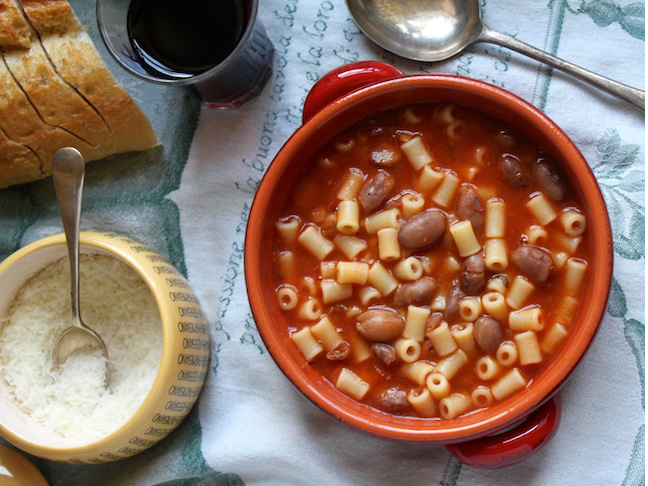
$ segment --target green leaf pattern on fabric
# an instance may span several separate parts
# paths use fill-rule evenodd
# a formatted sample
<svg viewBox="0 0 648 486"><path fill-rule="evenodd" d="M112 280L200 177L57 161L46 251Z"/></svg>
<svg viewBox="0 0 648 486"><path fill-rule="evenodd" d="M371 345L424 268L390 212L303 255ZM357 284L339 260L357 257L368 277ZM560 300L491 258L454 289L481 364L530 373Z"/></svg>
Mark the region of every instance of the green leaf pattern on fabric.
<svg viewBox="0 0 648 486"><path fill-rule="evenodd" d="M645 410L645 328L644 324L634 319L624 319L624 333L626 340L631 348L637 362L641 387L642 399L642 405Z"/></svg>
<svg viewBox="0 0 648 486"><path fill-rule="evenodd" d="M645 425L641 425L634 444L630 462L626 470L626 476L621 486L645 486Z"/></svg>
<svg viewBox="0 0 648 486"><path fill-rule="evenodd" d="M645 214L645 208L635 201L628 194L642 193L645 182L645 176L643 172L632 168L637 159L640 149L639 145L631 144L623 144L617 130L609 129L603 135L597 145L596 155L597 159L593 167L593 171L600 185L607 203L613 230L615 250L620 256L629 260L638 260L644 257L645 251L645 234L644 230Z"/></svg>
<svg viewBox="0 0 648 486"><path fill-rule="evenodd" d="M645 208L631 198L645 190L645 176L643 171L633 169L640 151L640 146L632 144L623 144L618 131L610 128L603 135L596 146L597 161L592 169L600 185L607 203L613 230L615 252L627 260L636 261L645 257ZM613 277L607 311L610 316L622 320L625 339L636 361L641 391L642 406L645 410L645 324L628 316L628 305L626 296L623 288L617 279ZM645 485L645 425L642 425L637 436L623 486Z"/></svg>
<svg viewBox="0 0 648 486"><path fill-rule="evenodd" d="M621 286L617 280L613 277L612 281L609 300L607 311L612 317L621 318L625 315L627 311L627 307L625 295Z"/></svg>
<svg viewBox="0 0 648 486"><path fill-rule="evenodd" d="M568 8L570 12L577 15L582 14L588 15L598 27L607 27L613 24L618 23L623 30L636 39L644 40L645 36L645 6L641 3L632 3L624 7L622 7L612 0L590 0L588 1L582 1L578 7L574 8Z"/></svg>

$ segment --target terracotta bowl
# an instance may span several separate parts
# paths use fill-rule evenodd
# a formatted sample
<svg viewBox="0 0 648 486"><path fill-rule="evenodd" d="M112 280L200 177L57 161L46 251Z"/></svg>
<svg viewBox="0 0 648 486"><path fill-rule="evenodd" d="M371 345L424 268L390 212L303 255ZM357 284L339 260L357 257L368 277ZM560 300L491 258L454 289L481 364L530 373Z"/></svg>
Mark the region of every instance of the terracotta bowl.
<svg viewBox="0 0 648 486"><path fill-rule="evenodd" d="M342 67L328 74L315 85L306 100L304 108L304 123L279 151L260 184L250 214L245 247L245 272L249 300L260 333L271 355L289 380L309 399L327 413L349 425L379 437L409 442L446 444L452 453L464 463L478 467L490 468L506 466L524 460L548 441L559 423L560 401L557 392L587 351L599 326L607 303L612 272L613 252L609 219L600 189L587 163L575 145L560 128L538 109L511 93L486 83L466 78L446 75L405 75L392 66L375 62L363 62ZM451 102L480 110L513 126L544 147L570 180L589 223L585 239L591 265L584 287L583 299L589 304L580 309L565 345L548 366L530 385L510 398L483 411L449 420L427 420L390 415L357 402L338 391L306 362L289 338L286 319L276 302L273 279L272 248L274 225L302 169L323 146L337 134L369 114L405 105L432 102Z"/></svg>

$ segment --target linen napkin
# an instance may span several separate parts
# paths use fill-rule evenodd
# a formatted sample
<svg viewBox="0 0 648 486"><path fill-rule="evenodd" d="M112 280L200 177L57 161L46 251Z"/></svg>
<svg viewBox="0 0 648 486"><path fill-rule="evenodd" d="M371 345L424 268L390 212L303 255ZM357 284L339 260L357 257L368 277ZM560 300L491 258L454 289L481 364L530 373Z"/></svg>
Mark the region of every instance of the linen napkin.
<svg viewBox="0 0 648 486"><path fill-rule="evenodd" d="M233 485L405 484L478 485L526 484L539 485L645 485L644 308L644 113L579 81L498 46L479 44L448 61L432 64L407 61L377 47L360 33L344 3L331 0L275 0L261 2L259 16L275 46L274 73L260 96L237 110L221 111L200 108L187 92L145 84L124 74L101 48L103 57L153 121L165 145L164 157L133 165L116 159L90 166L83 225L130 234L166 255L187 275L203 305L212 330L213 348L211 371L197 406L177 431L159 445L129 460L98 466L73 466L36 461L53 485L150 485L159 483ZM336 421L301 396L274 364L257 332L247 301L243 271L243 245L247 219L256 188L278 149L300 125L302 104L313 82L338 65L365 59L384 60L409 73L447 73L471 77L500 86L535 104L559 124L583 152L603 189L613 226L615 246L614 280L607 313L592 347L561 392L563 397L562 423L551 443L526 462L506 469L485 471L462 466L443 447L404 445L373 438ZM485 24L612 79L644 89L644 3L619 0L480 0ZM0 257L43 235L60 230L48 181L0 192ZM78 0L71 2L98 44L92 6Z"/></svg>

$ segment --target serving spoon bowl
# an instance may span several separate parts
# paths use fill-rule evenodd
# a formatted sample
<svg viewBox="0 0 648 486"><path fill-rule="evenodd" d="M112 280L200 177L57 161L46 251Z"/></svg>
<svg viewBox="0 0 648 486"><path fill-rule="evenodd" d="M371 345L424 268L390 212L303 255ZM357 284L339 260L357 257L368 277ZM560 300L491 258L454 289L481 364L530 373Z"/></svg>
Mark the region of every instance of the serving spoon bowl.
<svg viewBox="0 0 648 486"><path fill-rule="evenodd" d="M509 36L493 30L482 23L479 0L401 0L397 2L389 0L347 0L347 5L359 28L372 40L385 49L402 57L414 60L428 62L442 61L459 53L473 44L480 42L492 43L514 50L585 81L598 88L623 99L639 109L645 110L645 92L628 86L582 68L547 53Z"/></svg>
<svg viewBox="0 0 648 486"><path fill-rule="evenodd" d="M65 234L70 266L71 288L71 326L65 329L58 338L54 348L53 357L54 369L66 362L70 355L84 348L90 347L99 349L108 361L108 352L103 339L93 330L84 324L80 312L79 279L79 243L80 219L82 192L85 172L85 162L79 151L71 147L65 147L56 152L52 161L52 176ZM106 367L106 385L108 382L108 367Z"/></svg>

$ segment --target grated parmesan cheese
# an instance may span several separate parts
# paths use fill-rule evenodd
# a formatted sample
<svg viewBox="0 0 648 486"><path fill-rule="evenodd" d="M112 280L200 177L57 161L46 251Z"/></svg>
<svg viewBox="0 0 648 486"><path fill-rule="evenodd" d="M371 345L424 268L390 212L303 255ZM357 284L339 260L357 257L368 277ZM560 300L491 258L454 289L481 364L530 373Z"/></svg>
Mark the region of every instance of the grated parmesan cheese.
<svg viewBox="0 0 648 486"><path fill-rule="evenodd" d="M151 389L159 368L162 351L162 333L159 314L152 294L136 272L123 262L109 256L96 255L80 255L81 312L84 322L102 337L108 348L111 384L107 390L104 386L106 365L105 358L98 350L88 349L75 353L56 371L52 365L52 354L57 337L71 323L69 264L67 258L55 262L33 277L22 287L11 306L6 323L0 334L0 375L12 399L39 426L77 445L89 443L105 437L119 428L135 413Z"/></svg>

